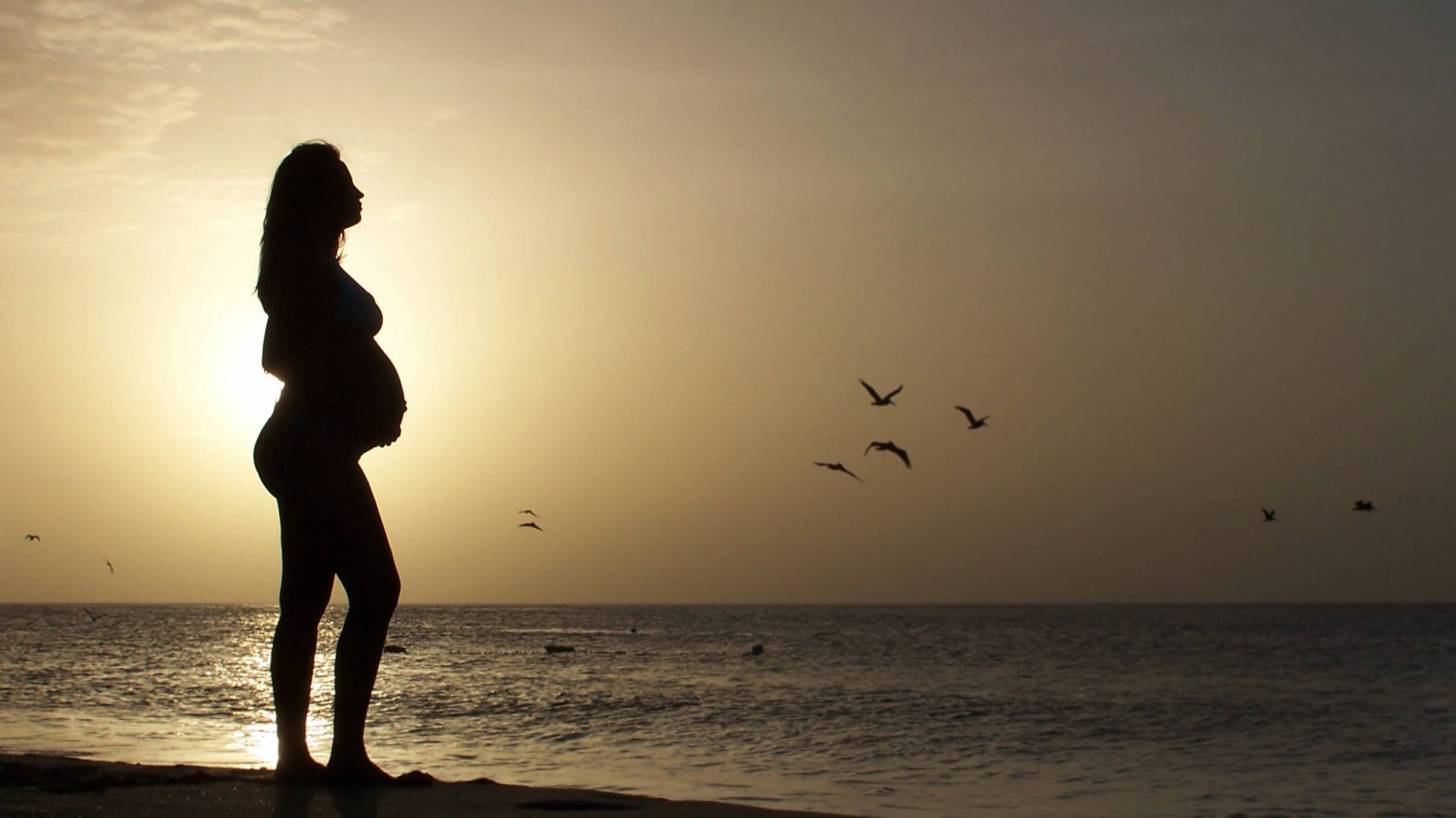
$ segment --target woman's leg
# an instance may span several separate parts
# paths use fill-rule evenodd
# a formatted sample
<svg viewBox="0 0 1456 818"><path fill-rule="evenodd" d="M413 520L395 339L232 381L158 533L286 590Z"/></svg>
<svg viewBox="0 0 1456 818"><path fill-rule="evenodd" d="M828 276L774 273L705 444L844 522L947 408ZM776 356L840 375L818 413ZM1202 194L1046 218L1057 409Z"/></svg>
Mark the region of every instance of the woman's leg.
<svg viewBox="0 0 1456 818"><path fill-rule="evenodd" d="M311 758L307 744L307 721L319 622L331 595L334 575L327 557L327 542L315 514L290 498L279 499L283 563L279 598L280 614L274 637L271 662L278 740L276 775L279 779L304 781L321 777L322 767Z"/></svg>
<svg viewBox="0 0 1456 818"><path fill-rule="evenodd" d="M372 783L389 780L389 776L370 761L365 748L364 727L388 629L399 596L400 581L378 508L364 472L354 463L341 487L344 492L336 527L335 570L348 595L349 607L338 645L335 664L334 742L328 765L331 779L352 783Z"/></svg>
<svg viewBox="0 0 1456 818"><path fill-rule="evenodd" d="M300 472L311 462L298 456L306 424L276 409L260 433L254 451L254 464L266 489L278 499L281 536L282 566L279 600L280 614L274 636L270 665L275 705L278 753L275 777L282 781L308 781L322 778L322 767L311 758L307 744L307 719L319 621L332 592L333 574L328 555L326 529L317 513L317 504L307 490L317 483Z"/></svg>

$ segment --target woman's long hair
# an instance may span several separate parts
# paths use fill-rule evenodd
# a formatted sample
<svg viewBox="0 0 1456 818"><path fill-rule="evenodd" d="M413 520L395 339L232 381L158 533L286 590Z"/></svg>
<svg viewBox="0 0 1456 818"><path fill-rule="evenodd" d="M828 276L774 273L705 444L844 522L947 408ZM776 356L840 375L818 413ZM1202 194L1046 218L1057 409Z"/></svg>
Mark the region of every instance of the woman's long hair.
<svg viewBox="0 0 1456 818"><path fill-rule="evenodd" d="M338 227L330 206L338 197L342 162L339 151L333 144L319 140L297 144L282 161L275 172L264 217L256 292L266 312L271 313L276 304L283 277L290 274L288 263L309 263L330 258L337 260L344 241L344 231Z"/></svg>

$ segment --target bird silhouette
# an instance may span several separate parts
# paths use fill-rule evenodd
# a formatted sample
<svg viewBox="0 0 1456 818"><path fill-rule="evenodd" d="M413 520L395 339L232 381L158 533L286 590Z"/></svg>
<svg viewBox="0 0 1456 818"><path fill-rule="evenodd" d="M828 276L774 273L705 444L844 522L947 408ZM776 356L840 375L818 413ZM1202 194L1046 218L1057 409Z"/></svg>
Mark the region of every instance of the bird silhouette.
<svg viewBox="0 0 1456 818"><path fill-rule="evenodd" d="M113 576L115 574L114 567L109 559L104 561L110 571Z"/></svg>
<svg viewBox="0 0 1456 818"><path fill-rule="evenodd" d="M545 531L537 523L533 522L526 522L518 525L518 527L527 528L531 528L540 531Z"/></svg>
<svg viewBox="0 0 1456 818"><path fill-rule="evenodd" d="M832 463L815 461L814 465L828 469L832 471L837 471L842 472L852 477L858 481L863 482L861 478L849 469L839 462Z"/></svg>
<svg viewBox="0 0 1456 818"><path fill-rule="evenodd" d="M866 456L871 450L891 452L901 459L907 468L911 467L910 459L907 452L898 446L892 441L872 441L867 447L865 451Z"/></svg>
<svg viewBox="0 0 1456 818"><path fill-rule="evenodd" d="M990 416L984 416L978 420L974 415L971 410L963 406L958 405L954 407L965 415L970 424L968 428L973 430L982 428L986 426Z"/></svg>
<svg viewBox="0 0 1456 818"><path fill-rule="evenodd" d="M858 380L871 397L873 406L880 406L895 405L892 399L903 389L903 385L898 386L893 390L883 397L869 384L862 379Z"/></svg>
<svg viewBox="0 0 1456 818"><path fill-rule="evenodd" d="M1356 511L1371 512L1375 512L1376 510L1372 501L1360 499L1355 502L1352 510Z"/></svg>
<svg viewBox="0 0 1456 818"><path fill-rule="evenodd" d="M528 508L528 509L517 510L517 514L522 514L529 515L533 517L539 517L533 510Z"/></svg>
<svg viewBox="0 0 1456 818"><path fill-rule="evenodd" d="M1276 522L1276 510L1267 508L1261 507L1265 522Z"/></svg>
<svg viewBox="0 0 1456 818"><path fill-rule="evenodd" d="M23 536L26 541L39 541L42 539L40 535L32 533L28 533Z"/></svg>
<svg viewBox="0 0 1456 818"><path fill-rule="evenodd" d="M86 613L93 623L99 620L103 615L98 615L94 613L88 608L83 606L83 611Z"/></svg>

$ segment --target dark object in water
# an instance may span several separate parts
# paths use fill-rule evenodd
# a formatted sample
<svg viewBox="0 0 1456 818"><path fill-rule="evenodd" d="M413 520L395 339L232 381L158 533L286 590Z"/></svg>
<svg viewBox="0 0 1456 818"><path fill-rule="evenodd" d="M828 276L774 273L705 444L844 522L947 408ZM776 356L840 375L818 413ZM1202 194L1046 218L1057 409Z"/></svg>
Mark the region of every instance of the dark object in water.
<svg viewBox="0 0 1456 818"><path fill-rule="evenodd" d="M761 656L765 652L762 643L753 645L750 651L743 656Z"/></svg>
<svg viewBox="0 0 1456 818"><path fill-rule="evenodd" d="M571 646L551 644L547 644L544 651L548 654L566 653L575 652L575 647Z"/></svg>
<svg viewBox="0 0 1456 818"><path fill-rule="evenodd" d="M406 654L407 650L403 646L392 644L384 645L383 652L389 654Z"/></svg>

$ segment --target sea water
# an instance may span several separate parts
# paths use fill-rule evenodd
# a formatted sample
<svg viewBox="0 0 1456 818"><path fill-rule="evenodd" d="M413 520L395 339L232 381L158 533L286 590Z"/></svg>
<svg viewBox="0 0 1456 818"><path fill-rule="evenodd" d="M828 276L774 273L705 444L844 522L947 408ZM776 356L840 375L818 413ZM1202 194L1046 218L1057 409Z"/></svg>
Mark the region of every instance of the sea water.
<svg viewBox="0 0 1456 818"><path fill-rule="evenodd" d="M389 639L405 651L384 656L369 723L370 751L387 770L425 769L445 779L488 777L508 783L580 786L635 793L876 816L1212 816L1456 814L1456 606L561 606L401 607ZM267 654L277 610L268 606L0 606L0 751L61 753L139 762L270 766L275 751ZM331 607L323 626L309 737L319 757L327 756L332 647L345 611ZM548 654L546 644L575 648Z"/></svg>

